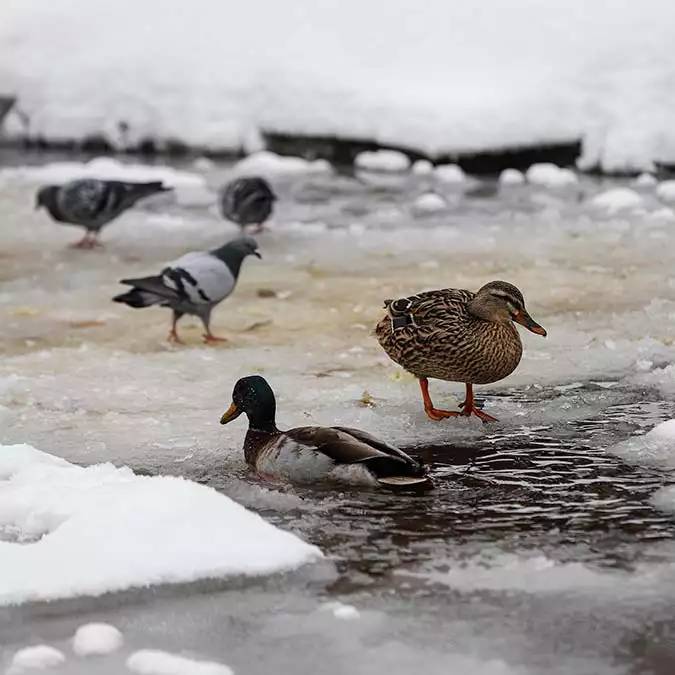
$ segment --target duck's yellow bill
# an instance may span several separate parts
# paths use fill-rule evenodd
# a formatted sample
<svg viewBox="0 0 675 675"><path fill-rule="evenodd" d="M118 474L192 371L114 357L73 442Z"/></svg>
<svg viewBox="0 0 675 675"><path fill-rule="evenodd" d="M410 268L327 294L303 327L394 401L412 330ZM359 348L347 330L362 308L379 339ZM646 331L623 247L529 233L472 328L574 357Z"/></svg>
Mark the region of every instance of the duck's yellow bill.
<svg viewBox="0 0 675 675"><path fill-rule="evenodd" d="M530 315L524 310L517 313L513 318L514 321L522 325L529 330L534 333L543 336L547 336L547 332L544 328L534 321Z"/></svg>
<svg viewBox="0 0 675 675"><path fill-rule="evenodd" d="M224 425L231 421L235 419L240 415L242 411L238 408L234 402L233 402L226 412L221 416L220 423Z"/></svg>

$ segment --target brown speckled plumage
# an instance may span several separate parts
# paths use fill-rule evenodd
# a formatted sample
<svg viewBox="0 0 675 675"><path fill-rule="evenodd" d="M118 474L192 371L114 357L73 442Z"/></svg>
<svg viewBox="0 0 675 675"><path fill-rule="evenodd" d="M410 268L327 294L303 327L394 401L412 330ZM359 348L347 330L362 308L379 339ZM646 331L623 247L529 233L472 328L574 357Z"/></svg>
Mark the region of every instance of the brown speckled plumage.
<svg viewBox="0 0 675 675"><path fill-rule="evenodd" d="M513 320L544 336L546 332L531 319L525 308L522 294L514 285L501 281L494 281L484 286L476 293L459 289L445 289L429 291L408 297L384 301L388 312L377 324L374 334L382 347L391 359L422 381L431 378L464 383L468 385L493 383L507 377L519 364L522 354L522 344ZM471 387L467 386L467 400Z"/></svg>

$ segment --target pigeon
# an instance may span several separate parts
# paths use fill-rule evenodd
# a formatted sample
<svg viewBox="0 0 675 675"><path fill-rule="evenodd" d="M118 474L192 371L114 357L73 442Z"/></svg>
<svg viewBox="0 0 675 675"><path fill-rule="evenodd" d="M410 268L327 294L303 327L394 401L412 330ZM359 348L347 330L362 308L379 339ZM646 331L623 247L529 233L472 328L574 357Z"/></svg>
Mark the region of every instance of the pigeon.
<svg viewBox="0 0 675 675"><path fill-rule="evenodd" d="M141 183L84 178L71 181L62 185L48 185L39 189L36 196L35 208L44 207L56 221L83 227L86 231L83 239L72 245L73 248L88 249L103 246L97 237L101 229L136 203L139 199L158 193L173 190L173 188L165 186L161 181Z"/></svg>
<svg viewBox="0 0 675 675"><path fill-rule="evenodd" d="M225 186L220 196L220 203L221 213L223 217L238 224L243 230L245 226L253 224L258 225L254 233L263 232L263 223L268 219L272 212L274 202L277 198L268 182L262 177L242 177L232 181Z"/></svg>
<svg viewBox="0 0 675 675"><path fill-rule="evenodd" d="M184 255L168 265L159 275L135 279L122 279L120 283L132 286L132 290L114 297L113 301L123 303L133 308L143 308L156 305L173 309L172 328L167 339L177 343L182 343L176 331L177 322L185 314L198 316L205 327L204 342L220 342L228 340L212 335L210 328L210 316L214 307L231 294L235 287L243 260L249 255L261 258L256 240L251 237L245 236L234 239L221 247L208 252L192 252Z"/></svg>

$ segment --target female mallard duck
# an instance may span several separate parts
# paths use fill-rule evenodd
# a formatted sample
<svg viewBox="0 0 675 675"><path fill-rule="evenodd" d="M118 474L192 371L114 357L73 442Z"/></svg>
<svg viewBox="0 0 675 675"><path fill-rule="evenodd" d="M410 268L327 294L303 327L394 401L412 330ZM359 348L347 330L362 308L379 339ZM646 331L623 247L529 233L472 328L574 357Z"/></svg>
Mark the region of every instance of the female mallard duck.
<svg viewBox="0 0 675 675"><path fill-rule="evenodd" d="M475 407L472 386L476 384L488 384L503 379L514 371L521 359L522 346L518 331L512 322L517 322L536 334L546 336L546 330L535 322L526 310L522 293L512 284L502 281L493 281L483 286L477 293L459 289L434 290L395 300L385 300L386 315L377 324L374 333L378 341L390 358L419 379L426 413L433 421L460 415L468 416L474 414L484 421L498 421ZM466 383L466 399L460 404L461 412L439 410L434 407L428 392L428 378Z"/></svg>
<svg viewBox="0 0 675 675"><path fill-rule="evenodd" d="M307 480L321 477L380 484L389 488L430 486L431 482L421 462L412 458L399 449L357 429L342 427L302 427L281 431L275 424L276 401L272 389L263 377L255 375L239 379L233 389L231 405L221 418L221 424L226 424L244 412L248 417L249 426L244 443L244 453L247 464L258 472L280 474Z"/></svg>

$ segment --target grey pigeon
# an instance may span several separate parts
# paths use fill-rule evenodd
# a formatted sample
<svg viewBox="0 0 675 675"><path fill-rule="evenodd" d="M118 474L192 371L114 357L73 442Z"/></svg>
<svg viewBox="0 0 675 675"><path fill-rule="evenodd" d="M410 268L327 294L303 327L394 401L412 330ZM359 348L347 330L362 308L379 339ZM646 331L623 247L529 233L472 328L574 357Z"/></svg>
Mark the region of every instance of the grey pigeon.
<svg viewBox="0 0 675 675"><path fill-rule="evenodd" d="M114 297L113 301L123 303L134 308L143 308L156 305L173 309L172 327L168 340L182 343L176 331L177 322L185 314L199 316L205 328L204 342L227 341L213 335L210 330L210 318L213 308L232 293L235 287L243 260L250 254L260 258L257 241L250 237L239 237L212 251L187 253L167 266L159 275L136 279L123 279L120 283L132 286L132 290Z"/></svg>
<svg viewBox="0 0 675 675"><path fill-rule="evenodd" d="M268 219L272 212L274 202L277 198L268 182L263 177L243 177L234 180L227 184L220 195L220 206L222 217L238 224L243 230L245 226L253 224L257 225L256 233L262 231L264 222Z"/></svg>
<svg viewBox="0 0 675 675"><path fill-rule="evenodd" d="M172 190L173 188L164 186L161 181L141 183L86 178L71 181L62 185L50 185L40 188L36 196L35 208L44 207L57 222L84 227L86 231L83 239L72 245L75 248L89 249L101 246L98 236L101 229L132 206L139 200L153 194Z"/></svg>

